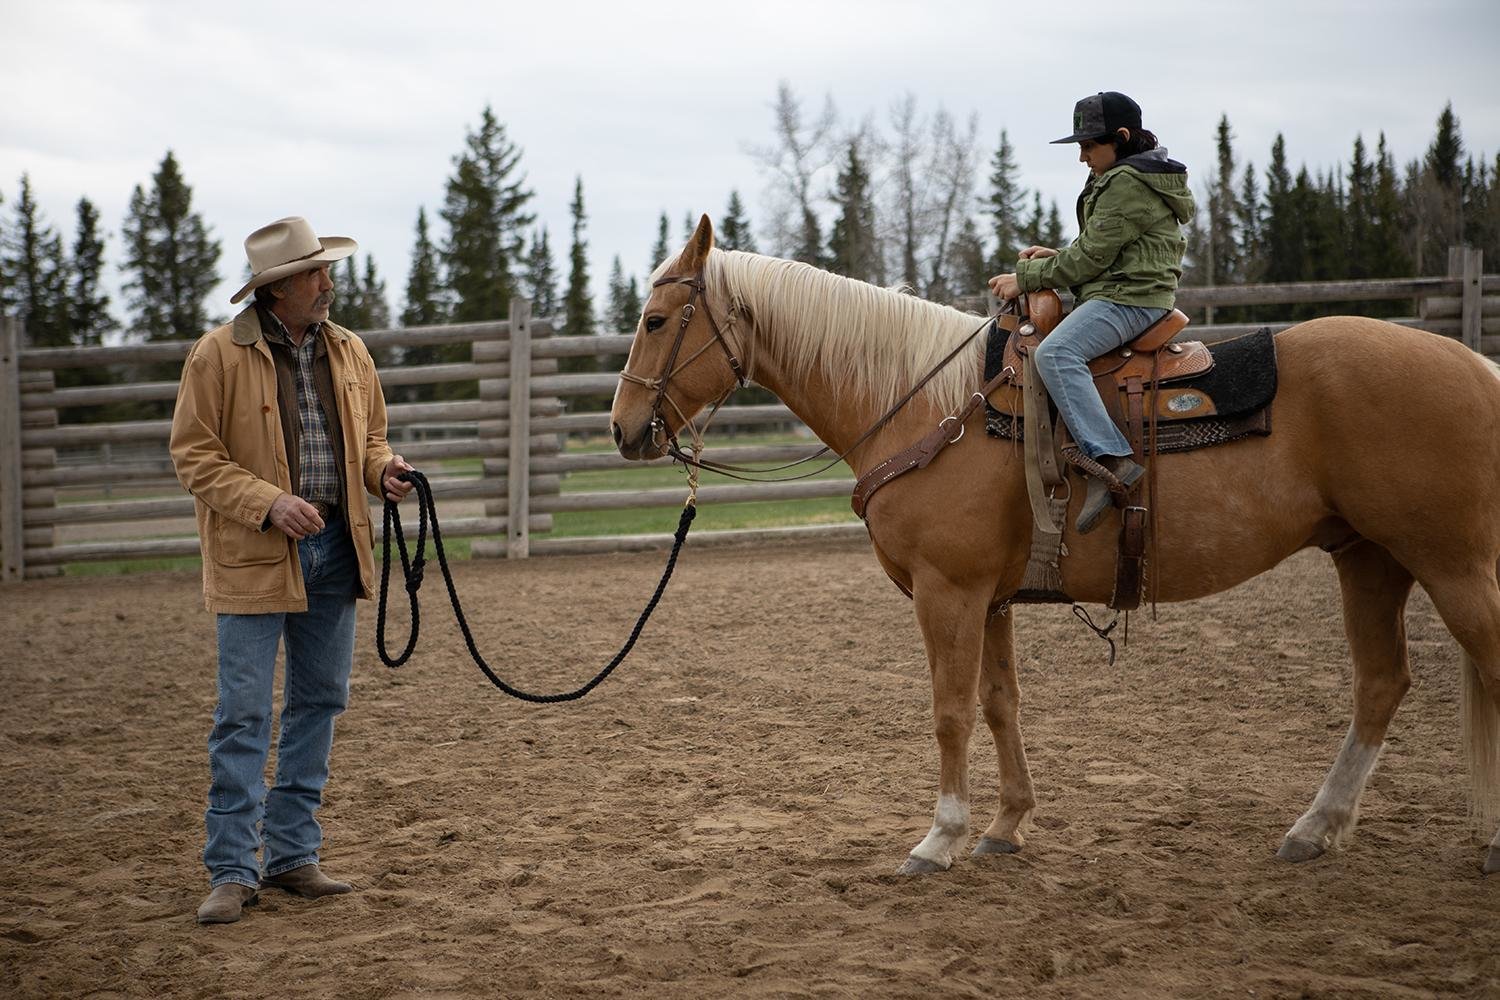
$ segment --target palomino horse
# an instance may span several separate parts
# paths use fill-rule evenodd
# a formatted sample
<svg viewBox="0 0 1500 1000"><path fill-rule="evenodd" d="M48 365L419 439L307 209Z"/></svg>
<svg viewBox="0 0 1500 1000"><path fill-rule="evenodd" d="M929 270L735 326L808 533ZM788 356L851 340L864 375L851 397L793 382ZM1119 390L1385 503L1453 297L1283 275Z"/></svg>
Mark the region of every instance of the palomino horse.
<svg viewBox="0 0 1500 1000"><path fill-rule="evenodd" d="M1156 506L1162 532L1152 571L1160 601L1186 601L1228 589L1312 545L1331 551L1341 586L1345 627L1354 662L1353 721L1319 792L1286 834L1278 853L1292 862L1315 858L1350 833L1391 718L1411 683L1403 611L1414 581L1424 588L1463 650L1464 732L1475 815L1492 824L1500 809L1500 520L1492 506L1500 495L1500 371L1453 340L1370 319L1336 316L1302 323L1278 336L1279 382L1272 435L1160 458ZM612 431L622 456L653 459L694 414L728 396L743 373L771 390L831 448L841 453L978 325L975 316L784 260L715 249L706 216L680 256L659 268L612 405ZM866 515L870 538L881 567L912 596L930 667L941 777L933 824L901 868L909 874L947 869L969 829L968 748L977 698L997 749L1002 801L973 853L1014 853L1035 801L1021 734L1012 615L995 610L1021 581L1030 545L1031 517L1019 448L985 435L982 410L969 417L964 436L927 467L895 480L872 498ZM962 406L981 381L983 338L978 338L848 459L858 476L912 443ZM1072 529L1081 489L1067 518L1063 589L1079 602L1107 603L1114 578L1117 532L1107 529L1080 536ZM1483 871L1500 871L1499 834L1490 843Z"/></svg>

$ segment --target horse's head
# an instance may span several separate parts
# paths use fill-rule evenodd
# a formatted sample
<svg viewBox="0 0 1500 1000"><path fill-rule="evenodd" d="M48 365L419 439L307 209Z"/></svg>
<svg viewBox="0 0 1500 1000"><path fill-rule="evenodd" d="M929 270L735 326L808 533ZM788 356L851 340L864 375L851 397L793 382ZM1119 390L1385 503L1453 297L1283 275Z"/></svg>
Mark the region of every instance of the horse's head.
<svg viewBox="0 0 1500 1000"><path fill-rule="evenodd" d="M705 282L705 266L713 246L712 226L706 214L683 250L652 284L610 412L614 443L625 458L637 461L664 456L677 434L703 407L719 402L743 382L743 371L731 345L725 338L717 317L727 314L723 305L709 302Z"/></svg>

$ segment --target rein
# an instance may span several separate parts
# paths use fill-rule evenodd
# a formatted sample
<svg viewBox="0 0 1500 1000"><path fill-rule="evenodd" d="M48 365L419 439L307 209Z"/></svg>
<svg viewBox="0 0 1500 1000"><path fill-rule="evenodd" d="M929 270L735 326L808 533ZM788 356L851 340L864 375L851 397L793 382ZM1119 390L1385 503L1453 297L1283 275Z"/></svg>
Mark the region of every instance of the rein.
<svg viewBox="0 0 1500 1000"><path fill-rule="evenodd" d="M704 271L701 266L692 277L661 278L652 287L675 283L688 285L694 291L683 308L676 337L660 377L644 377L622 370L620 379L657 391L650 411L653 440L664 434L667 440L665 451L672 459L696 470L707 470L744 482L781 483L810 478L838 465L883 427L982 332L997 320L987 318L841 453L817 469L796 475L780 477L750 476L742 474L778 472L811 462L832 450L826 445L795 461L765 469L702 460L702 434L717 412L733 393L746 385L748 378L727 340L706 299ZM666 391L670 380L711 347L718 342L728 359L735 381L714 403L702 429L692 422ZM675 362L700 296L714 337L680 364ZM675 434L669 431L662 407L664 401L670 404L693 436L692 455L682 449ZM730 315L732 328L733 308Z"/></svg>
<svg viewBox="0 0 1500 1000"><path fill-rule="evenodd" d="M413 484L418 498L419 523L415 557L409 558L397 503L386 499L384 507L384 530L382 568L378 608L376 642L379 657L387 667L398 668L410 658L420 634L420 611L417 594L423 582L426 538L430 519L433 544L444 579L452 608L471 657L490 683L507 695L529 703L550 704L580 699L604 681L629 654L665 590L696 512L696 473L690 475L690 494L683 509L663 575L625 643L613 659L588 682L572 691L550 694L531 693L507 683L495 673L480 654L460 604L446 557L430 484L423 473L413 470L402 474L400 478ZM386 643L388 589L391 564L391 542L393 534L396 540L410 606L411 631L404 649L396 658L389 655Z"/></svg>

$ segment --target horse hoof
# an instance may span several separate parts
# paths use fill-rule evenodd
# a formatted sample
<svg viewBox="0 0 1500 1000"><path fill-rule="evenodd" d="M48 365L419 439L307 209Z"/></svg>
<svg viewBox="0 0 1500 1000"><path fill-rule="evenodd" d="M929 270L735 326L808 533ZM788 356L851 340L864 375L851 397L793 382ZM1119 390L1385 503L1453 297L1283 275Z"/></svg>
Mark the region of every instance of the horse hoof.
<svg viewBox="0 0 1500 1000"><path fill-rule="evenodd" d="M1483 866L1483 875L1489 875L1500 871L1500 848L1491 846L1488 850L1486 859Z"/></svg>
<svg viewBox="0 0 1500 1000"><path fill-rule="evenodd" d="M971 852L974 857L992 854L1012 854L1017 853L1021 850L1020 846L1006 840L982 837Z"/></svg>
<svg viewBox="0 0 1500 1000"><path fill-rule="evenodd" d="M1277 856L1283 860L1293 863L1300 863L1316 859L1325 853L1325 849L1319 845L1308 841L1290 838L1285 838L1277 852Z"/></svg>
<svg viewBox="0 0 1500 1000"><path fill-rule="evenodd" d="M947 867L926 859L911 854L898 870L898 874L907 875L925 875L945 871Z"/></svg>

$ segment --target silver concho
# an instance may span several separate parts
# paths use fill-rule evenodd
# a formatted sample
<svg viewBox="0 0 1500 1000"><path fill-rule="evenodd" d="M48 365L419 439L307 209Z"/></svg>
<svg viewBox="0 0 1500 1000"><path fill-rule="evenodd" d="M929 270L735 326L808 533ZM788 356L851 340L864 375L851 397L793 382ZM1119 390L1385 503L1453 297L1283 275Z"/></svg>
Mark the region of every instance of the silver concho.
<svg viewBox="0 0 1500 1000"><path fill-rule="evenodd" d="M1178 413L1190 412L1202 406L1203 398L1195 393L1183 393L1167 399L1166 407L1173 412Z"/></svg>

